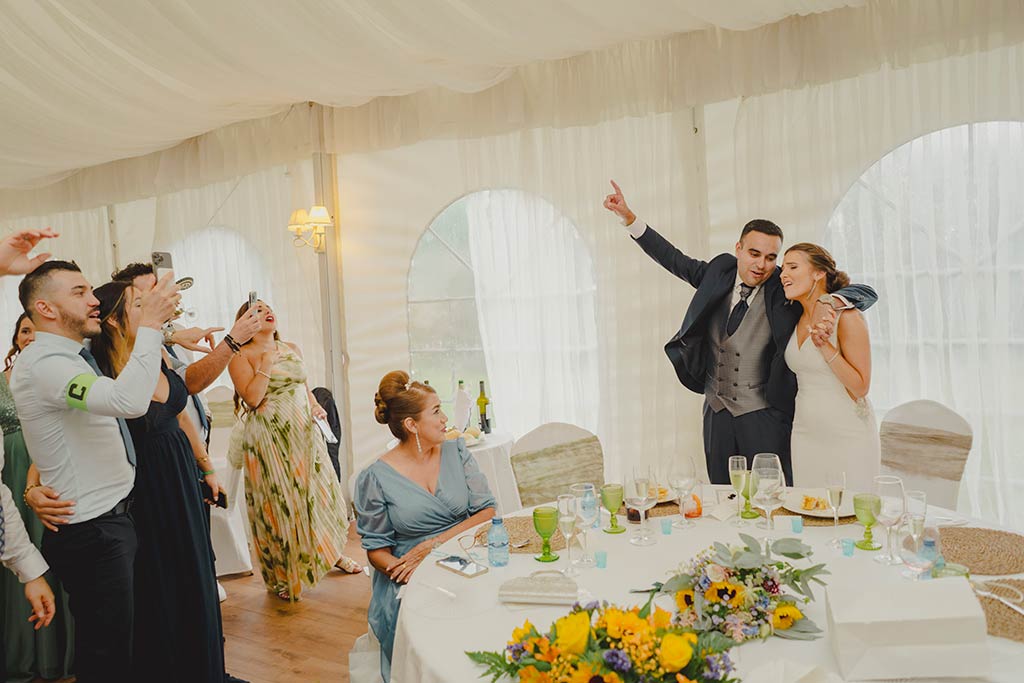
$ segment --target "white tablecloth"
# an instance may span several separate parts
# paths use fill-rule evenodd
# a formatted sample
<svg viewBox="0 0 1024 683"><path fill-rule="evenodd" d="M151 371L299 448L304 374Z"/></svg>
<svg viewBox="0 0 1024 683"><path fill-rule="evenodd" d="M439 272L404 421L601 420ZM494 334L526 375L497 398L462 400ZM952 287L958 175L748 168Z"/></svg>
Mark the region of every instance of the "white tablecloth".
<svg viewBox="0 0 1024 683"><path fill-rule="evenodd" d="M568 610L563 607L528 606L511 608L497 602L497 587L505 580L541 569L561 569L566 563L564 550L560 561L544 566L527 554L512 554L508 567L492 569L478 578L466 579L426 561L417 569L403 599L395 638L391 683L469 683L478 681L483 669L466 658L465 651L503 649L513 629L528 619L542 631ZM656 546L638 547L629 544L629 533L612 536L599 531L590 531L591 548L607 550L609 568L585 570L575 581L594 598L626 606L642 603L646 596L628 593L630 589L647 587L715 541L739 542L736 528L705 516L694 527L663 536L659 526ZM833 576L825 577L830 584L845 583L862 586L865 591L899 591L907 583L897 568L884 566L872 561L873 554L860 551L848 559L828 549L827 542L833 535L832 527L806 527L800 537L815 548L814 561L825 561ZM838 676L837 667L826 638L805 642L771 638L767 641L747 643L731 650L741 676L779 658L817 666ZM989 638L993 675L987 679L955 679L961 682L1018 683L1024 670L1024 645L1004 639ZM826 627L825 602L822 590L816 590L817 600L806 607L806 612L820 627ZM839 527L843 536L859 536L864 530L857 524ZM791 530L780 525L773 536L793 536ZM768 531L746 527L743 531L762 538ZM460 552L454 540L441 549ZM456 593L456 598L447 597L432 586ZM744 683L758 683L750 677L743 677ZM663 595L664 605L667 609L672 602Z"/></svg>
<svg viewBox="0 0 1024 683"><path fill-rule="evenodd" d="M510 462L511 449L514 440L511 434L503 432L492 432L480 443L469 448L486 478L497 503L497 512L499 516L514 511L519 510L522 506L514 474Z"/></svg>
<svg viewBox="0 0 1024 683"><path fill-rule="evenodd" d="M252 566L247 537L248 525L246 505L244 495L244 478L242 470L231 467L227 460L227 442L231 429L218 428L211 431L210 450L210 457L221 483L227 491L228 509L213 507L211 515L211 539L216 558L215 569L217 576L252 572Z"/></svg>

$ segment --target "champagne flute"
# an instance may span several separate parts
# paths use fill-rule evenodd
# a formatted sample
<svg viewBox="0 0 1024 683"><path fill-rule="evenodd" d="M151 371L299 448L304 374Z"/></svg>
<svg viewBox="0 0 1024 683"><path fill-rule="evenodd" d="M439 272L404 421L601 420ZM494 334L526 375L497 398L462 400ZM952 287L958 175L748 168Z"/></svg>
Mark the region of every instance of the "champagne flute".
<svg viewBox="0 0 1024 683"><path fill-rule="evenodd" d="M617 514L622 505L624 497L624 489L622 484L610 483L601 487L601 501L605 508L610 514L610 521L609 526L603 529L604 533L615 534L625 533L626 528L618 524L617 518Z"/></svg>
<svg viewBox="0 0 1024 683"><path fill-rule="evenodd" d="M572 548L572 541L577 519L577 500L574 494L562 494L557 497L558 517L558 527L566 541L567 565L561 572L566 576L575 576L579 574L578 570L573 567Z"/></svg>
<svg viewBox="0 0 1024 683"><path fill-rule="evenodd" d="M626 482L625 489L625 498L627 506L637 509L640 513L640 527L630 540L631 544L642 546L654 545L656 541L648 532L646 522L645 512L656 504L657 497L657 489L656 484L652 485L652 480L649 467L635 466L632 475Z"/></svg>
<svg viewBox="0 0 1024 683"><path fill-rule="evenodd" d="M592 553L589 552L588 531L595 523L599 516L599 511L594 484L588 483L579 483L571 485L570 489L576 499L577 516L580 522L579 532L582 550L581 557L577 558L576 565L583 567L592 567L595 563Z"/></svg>
<svg viewBox="0 0 1024 683"><path fill-rule="evenodd" d="M874 558L876 562L888 565L895 565L902 564L902 560L894 554L893 533L895 528L903 519L906 512L906 499L902 480L897 476L881 475L874 477L876 492L880 500L879 510L875 514L877 524L886 529L887 540L885 553Z"/></svg>
<svg viewBox="0 0 1024 683"><path fill-rule="evenodd" d="M686 528L694 526L694 522L685 517L685 503L691 500L691 496L697 482L695 465L689 456L684 455L672 468L669 473L669 484L678 498L680 519L673 523L674 528Z"/></svg>
<svg viewBox="0 0 1024 683"><path fill-rule="evenodd" d="M740 527L747 526L741 515L742 511L741 502L743 491L747 489L749 481L749 472L746 457L742 455L738 455L729 457L729 467L730 481L736 493L737 509L735 519L731 522L732 526Z"/></svg>
<svg viewBox="0 0 1024 683"><path fill-rule="evenodd" d="M537 561L547 563L559 560L559 555L551 552L550 538L554 533L558 525L558 508L550 506L539 506L533 510L533 519L535 530L542 539L542 553L534 557Z"/></svg>
<svg viewBox="0 0 1024 683"><path fill-rule="evenodd" d="M855 543L855 547L868 551L876 551L881 549L881 545L874 542L872 528L876 521L875 516L880 507L880 500L878 495L867 493L853 495L854 509L857 519L865 528L864 537Z"/></svg>
<svg viewBox="0 0 1024 683"><path fill-rule="evenodd" d="M833 512L834 524L834 536L829 542L829 546L835 550L841 550L842 543L839 536L838 525L838 509L841 506L846 487L846 472L832 472L827 476L826 493L828 502Z"/></svg>
<svg viewBox="0 0 1024 683"><path fill-rule="evenodd" d="M786 485L780 461L776 454L768 453L762 453L754 456L751 471L751 481L749 487L753 494L753 498L756 505L765 511L765 529L774 530L774 520L772 514L774 510L781 506L781 493Z"/></svg>
<svg viewBox="0 0 1024 683"><path fill-rule="evenodd" d="M930 571L938 559L938 554L935 548L934 539L930 539L930 543L923 538L924 534L923 519L920 527L914 519L909 516L899 525L897 536L897 545L900 557L906 567L900 574L912 580L920 580L925 573Z"/></svg>

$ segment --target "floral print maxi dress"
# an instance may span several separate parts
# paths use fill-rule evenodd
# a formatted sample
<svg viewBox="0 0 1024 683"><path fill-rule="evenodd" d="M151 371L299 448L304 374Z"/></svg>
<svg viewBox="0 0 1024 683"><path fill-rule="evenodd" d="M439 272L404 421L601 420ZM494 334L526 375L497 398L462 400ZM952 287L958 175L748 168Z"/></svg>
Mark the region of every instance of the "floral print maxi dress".
<svg viewBox="0 0 1024 683"><path fill-rule="evenodd" d="M298 601L304 587L314 587L341 557L347 536L347 509L341 486L330 463L325 441L313 421L307 393L305 367L295 351L278 341L279 360L273 366L265 399L256 411L247 410L232 434L230 460L244 465L246 476L246 504L262 576L268 591Z"/></svg>

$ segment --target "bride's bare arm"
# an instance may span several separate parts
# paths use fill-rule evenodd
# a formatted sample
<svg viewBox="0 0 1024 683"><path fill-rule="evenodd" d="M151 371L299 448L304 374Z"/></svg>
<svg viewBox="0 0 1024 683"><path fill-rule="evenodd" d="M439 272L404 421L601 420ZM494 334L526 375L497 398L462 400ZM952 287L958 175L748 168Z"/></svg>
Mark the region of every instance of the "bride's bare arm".
<svg viewBox="0 0 1024 683"><path fill-rule="evenodd" d="M856 399L866 396L870 388L871 372L871 354L869 332L862 314L855 310L848 310L838 320L837 336L842 352L838 353L836 348L830 342L817 347L835 375L845 387L852 397Z"/></svg>

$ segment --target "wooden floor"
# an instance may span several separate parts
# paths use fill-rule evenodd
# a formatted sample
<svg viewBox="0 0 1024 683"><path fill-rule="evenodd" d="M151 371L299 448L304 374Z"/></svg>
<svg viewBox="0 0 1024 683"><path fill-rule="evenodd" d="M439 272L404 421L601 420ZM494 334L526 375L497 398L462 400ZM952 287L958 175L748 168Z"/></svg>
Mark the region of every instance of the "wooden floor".
<svg viewBox="0 0 1024 683"><path fill-rule="evenodd" d="M334 569L315 589L304 593L301 602L289 604L267 593L259 575L220 579L229 598L221 604L226 641L225 650L227 671L252 683L327 683L348 682L348 653L357 637L367 632L367 610L371 592L370 579L363 574L350 576ZM346 554L364 564L367 559L351 524Z"/></svg>

